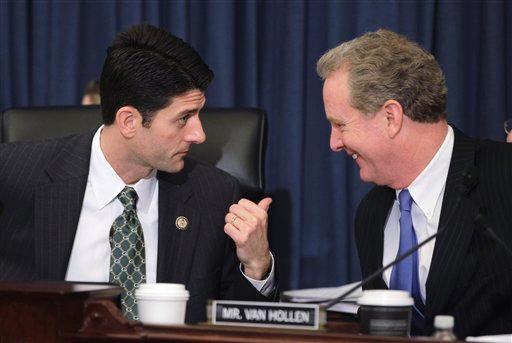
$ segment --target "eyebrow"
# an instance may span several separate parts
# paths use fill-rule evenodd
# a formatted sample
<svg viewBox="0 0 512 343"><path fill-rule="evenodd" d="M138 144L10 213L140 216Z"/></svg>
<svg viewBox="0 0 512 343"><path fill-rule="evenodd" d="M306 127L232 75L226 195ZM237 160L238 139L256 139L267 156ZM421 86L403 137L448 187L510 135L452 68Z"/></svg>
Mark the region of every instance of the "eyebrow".
<svg viewBox="0 0 512 343"><path fill-rule="evenodd" d="M346 125L346 121L338 119L339 118L331 117L332 116L327 116L327 120L332 123L335 123L341 125Z"/></svg>
<svg viewBox="0 0 512 343"><path fill-rule="evenodd" d="M180 117L184 115L193 115L199 112L200 112L201 109L199 108L194 108L190 109L186 109L180 112L179 112L177 116Z"/></svg>

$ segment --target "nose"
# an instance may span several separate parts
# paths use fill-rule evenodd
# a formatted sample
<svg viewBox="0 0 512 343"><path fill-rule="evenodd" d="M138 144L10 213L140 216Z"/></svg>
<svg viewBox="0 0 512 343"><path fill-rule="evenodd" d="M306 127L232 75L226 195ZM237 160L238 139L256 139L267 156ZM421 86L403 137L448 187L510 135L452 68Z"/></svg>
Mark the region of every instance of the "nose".
<svg viewBox="0 0 512 343"><path fill-rule="evenodd" d="M337 152L343 150L344 146L342 138L342 136L335 128L331 127L330 142L330 147L332 151Z"/></svg>
<svg viewBox="0 0 512 343"><path fill-rule="evenodd" d="M189 125L188 131L186 136L186 140L194 144L200 144L206 141L206 135L203 129L201 121L197 115L196 115L191 118L189 118L189 120L187 124Z"/></svg>

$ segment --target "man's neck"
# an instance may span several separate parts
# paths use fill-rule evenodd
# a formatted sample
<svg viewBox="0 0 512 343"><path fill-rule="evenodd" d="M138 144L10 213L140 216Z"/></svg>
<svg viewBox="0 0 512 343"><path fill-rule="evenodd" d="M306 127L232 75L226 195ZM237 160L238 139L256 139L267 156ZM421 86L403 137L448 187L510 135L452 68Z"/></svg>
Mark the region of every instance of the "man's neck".
<svg viewBox="0 0 512 343"><path fill-rule="evenodd" d="M445 120L435 123L418 123L410 121L399 148L402 151L396 151L400 157L394 170L399 171L399 177L390 184L388 186L394 189L400 189L407 188L420 174L427 166L433 158L445 140L448 130L448 126Z"/></svg>
<svg viewBox="0 0 512 343"><path fill-rule="evenodd" d="M143 166L139 163L136 163L134 156L128 148L126 141L120 134L119 132L108 126L104 126L100 134L100 147L107 161L122 180L128 185L134 184L144 177L148 176L152 172L152 168Z"/></svg>

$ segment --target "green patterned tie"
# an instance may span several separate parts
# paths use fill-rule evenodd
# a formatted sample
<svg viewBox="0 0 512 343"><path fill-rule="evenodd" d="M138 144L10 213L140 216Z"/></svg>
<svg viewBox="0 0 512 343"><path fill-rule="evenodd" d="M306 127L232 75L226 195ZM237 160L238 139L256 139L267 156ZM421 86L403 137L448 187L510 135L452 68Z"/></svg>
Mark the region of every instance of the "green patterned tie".
<svg viewBox="0 0 512 343"><path fill-rule="evenodd" d="M111 248L110 269L109 282L120 285L123 289L121 296L121 307L124 315L129 319L138 320L135 291L139 284L146 282L145 258L145 247L143 234L140 222L136 212L136 205L138 198L136 191L131 187L126 186L117 196L124 207L123 213L115 219L110 231L110 244Z"/></svg>

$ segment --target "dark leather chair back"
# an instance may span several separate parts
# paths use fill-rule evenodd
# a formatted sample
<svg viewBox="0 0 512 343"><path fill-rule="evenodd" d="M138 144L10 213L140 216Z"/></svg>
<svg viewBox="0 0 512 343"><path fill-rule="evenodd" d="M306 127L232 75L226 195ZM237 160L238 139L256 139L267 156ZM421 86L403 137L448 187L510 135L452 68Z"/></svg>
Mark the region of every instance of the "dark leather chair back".
<svg viewBox="0 0 512 343"><path fill-rule="evenodd" d="M201 111L200 116L207 139L204 144L193 146L190 153L194 158L212 164L236 177L240 182L244 195L254 199L262 192L264 186L263 173L263 158L265 126L265 114L263 110L248 108L206 108ZM101 111L99 106L81 106L77 107L31 107L10 109L3 113L0 138L2 142L12 142L61 137L78 133L86 133L98 127L101 123Z"/></svg>

